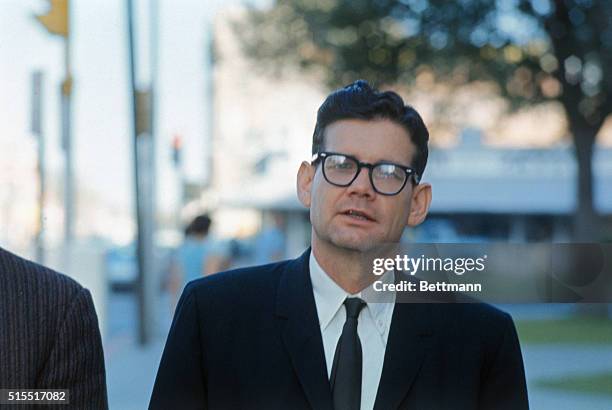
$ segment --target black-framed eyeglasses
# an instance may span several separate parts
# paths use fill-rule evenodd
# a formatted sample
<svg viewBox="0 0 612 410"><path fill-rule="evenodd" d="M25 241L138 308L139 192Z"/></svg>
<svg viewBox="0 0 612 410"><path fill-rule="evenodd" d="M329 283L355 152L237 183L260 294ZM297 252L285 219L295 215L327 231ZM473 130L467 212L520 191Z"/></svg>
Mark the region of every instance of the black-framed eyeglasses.
<svg viewBox="0 0 612 410"><path fill-rule="evenodd" d="M373 164L362 162L350 155L333 152L320 152L313 155L312 160L312 165L322 160L322 169L323 175L327 182L335 186L344 187L350 186L358 176L362 168L367 168L369 172L369 178L374 191L380 194L389 196L396 195L404 188L408 179L411 179L415 185L419 183L420 177L413 168L399 164L384 161Z"/></svg>

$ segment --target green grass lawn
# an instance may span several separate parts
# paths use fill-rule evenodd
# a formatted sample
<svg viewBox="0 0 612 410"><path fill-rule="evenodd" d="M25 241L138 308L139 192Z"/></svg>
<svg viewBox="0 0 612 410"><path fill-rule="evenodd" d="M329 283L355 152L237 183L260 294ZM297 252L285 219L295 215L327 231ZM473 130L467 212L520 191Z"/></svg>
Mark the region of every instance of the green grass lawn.
<svg viewBox="0 0 612 410"><path fill-rule="evenodd" d="M531 320L515 321L521 344L559 344L589 346L600 346L607 345L612 347L612 320L593 318L570 317L565 319L553 320ZM584 375L570 375L560 378L536 380L535 385L543 388L578 392L588 394L599 394L612 396L612 372ZM612 360L612 358L602 358L602 360Z"/></svg>
<svg viewBox="0 0 612 410"><path fill-rule="evenodd" d="M540 380L536 382L537 386L546 388L557 389L565 391L574 391L584 393L599 394L612 396L612 372L588 375L574 376L570 376L559 379L552 379Z"/></svg>
<svg viewBox="0 0 612 410"><path fill-rule="evenodd" d="M572 317L571 318L556 320L530 320L516 321L516 325L519 338L522 344L587 344L608 345L612 346L612 320L588 318Z"/></svg>

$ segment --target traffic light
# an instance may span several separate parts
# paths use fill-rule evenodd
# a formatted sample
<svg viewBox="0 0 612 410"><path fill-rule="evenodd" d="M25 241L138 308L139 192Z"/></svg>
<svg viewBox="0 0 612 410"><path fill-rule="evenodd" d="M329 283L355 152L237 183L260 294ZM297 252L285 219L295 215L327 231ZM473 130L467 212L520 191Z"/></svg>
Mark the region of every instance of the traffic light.
<svg viewBox="0 0 612 410"><path fill-rule="evenodd" d="M143 134L147 134L150 135L152 130L151 127L152 123L151 118L151 112L152 96L151 92L148 88L147 90L136 90L136 135L139 136Z"/></svg>
<svg viewBox="0 0 612 410"><path fill-rule="evenodd" d="M179 134L175 134L173 138L172 145L172 153L173 163L175 167L179 167L180 165L181 159L182 143L182 139L180 135Z"/></svg>
<svg viewBox="0 0 612 410"><path fill-rule="evenodd" d="M52 34L61 35L59 36L67 37L69 33L69 0L47 0L49 4L49 9L46 14L38 15L35 16L38 21Z"/></svg>

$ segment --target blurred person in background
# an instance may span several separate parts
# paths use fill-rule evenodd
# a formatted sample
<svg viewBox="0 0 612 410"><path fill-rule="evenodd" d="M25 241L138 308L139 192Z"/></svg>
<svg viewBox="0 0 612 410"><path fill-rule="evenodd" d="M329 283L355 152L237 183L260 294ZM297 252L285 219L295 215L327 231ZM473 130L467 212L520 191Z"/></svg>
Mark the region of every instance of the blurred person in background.
<svg viewBox="0 0 612 410"><path fill-rule="evenodd" d="M221 271L229 267L229 260L228 253L222 243L211 238L209 234L212 223L211 218L205 213L194 218L185 229L185 238L183 242L176 250L170 272L169 289L174 298L173 306L175 306L181 291L185 284L191 281L213 273Z"/></svg>
<svg viewBox="0 0 612 410"><path fill-rule="evenodd" d="M0 248L0 389L68 389L68 403L59 407L74 409L108 409L103 349L97 317L90 292L71 278L21 258Z"/></svg>
<svg viewBox="0 0 612 410"><path fill-rule="evenodd" d="M253 253L254 259L254 264L259 265L282 260L285 256L285 235L284 231L285 225L285 220L282 214L278 212L272 212L269 216L269 221L255 238Z"/></svg>

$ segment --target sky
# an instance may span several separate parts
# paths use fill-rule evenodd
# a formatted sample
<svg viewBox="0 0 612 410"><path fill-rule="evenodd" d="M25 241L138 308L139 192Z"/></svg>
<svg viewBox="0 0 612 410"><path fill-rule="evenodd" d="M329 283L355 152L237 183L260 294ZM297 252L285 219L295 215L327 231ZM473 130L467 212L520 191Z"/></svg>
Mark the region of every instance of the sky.
<svg viewBox="0 0 612 410"><path fill-rule="evenodd" d="M133 152L131 128L131 98L129 86L126 0L71 0L71 34L74 87L73 98L73 127L75 170L78 181L113 206L130 209L132 205L133 173L132 164ZM195 181L204 179L206 115L208 101L207 76L211 73L206 64L212 17L221 7L238 1L157 0L159 7L158 117L157 124L158 206L163 210L175 207L177 173L171 162L170 142L174 134L181 134L184 144L184 173L188 179ZM33 16L45 12L48 3L43 0L0 0L0 141L32 139L30 123L31 77L34 70L42 70L44 77L43 100L43 130L46 142L48 169L57 176L62 174L63 160L59 137L60 125L59 85L63 76L63 43L60 37L49 35ZM141 69L137 74L140 84L146 84L150 78L148 44L148 18L149 0L135 0L138 49L137 59ZM10 160L7 153L0 154L0 161Z"/></svg>

